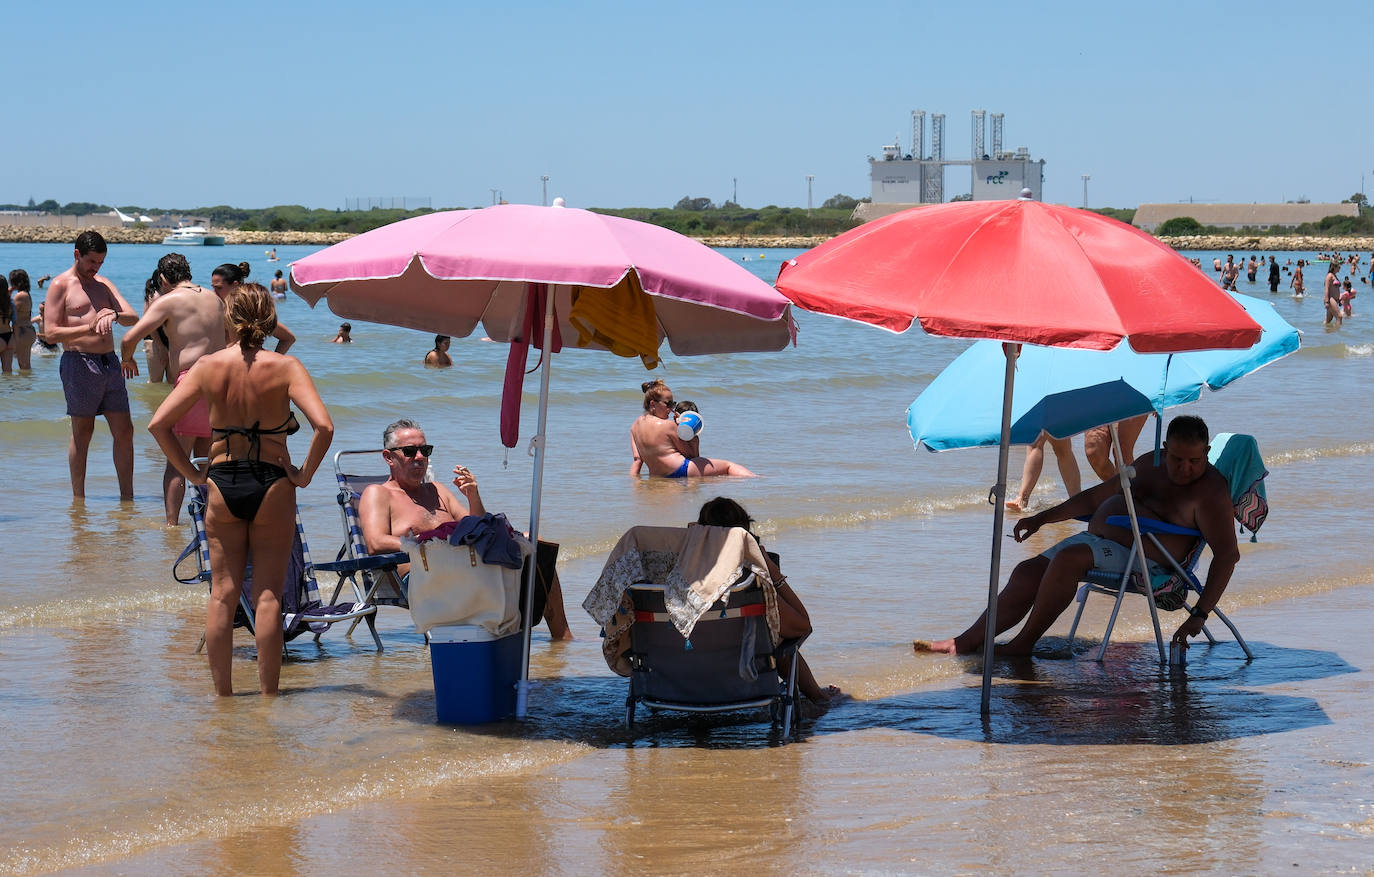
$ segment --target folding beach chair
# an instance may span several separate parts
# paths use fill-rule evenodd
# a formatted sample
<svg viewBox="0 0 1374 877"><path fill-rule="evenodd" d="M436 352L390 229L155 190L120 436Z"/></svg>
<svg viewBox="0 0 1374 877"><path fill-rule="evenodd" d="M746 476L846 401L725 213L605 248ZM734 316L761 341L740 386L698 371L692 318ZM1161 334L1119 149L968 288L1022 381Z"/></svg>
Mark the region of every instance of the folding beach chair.
<svg viewBox="0 0 1374 877"><path fill-rule="evenodd" d="M317 570L336 572L342 580L347 579L363 596L363 600L371 605L409 608L406 586L397 572L397 564L409 562L407 554L402 552L373 555L368 553L362 534L358 511L358 503L362 492L368 485L384 483L388 477L387 471L363 473L345 471L345 458L367 457L375 462L382 449L367 450L341 450L334 455L334 472L339 491L337 496L344 533L344 541L334 561L318 564Z"/></svg>
<svg viewBox="0 0 1374 877"><path fill-rule="evenodd" d="M334 624L346 621L366 621L378 650L383 648L375 627L376 606L368 602L354 585L352 602L343 602L338 599L345 580L341 578L328 600L324 600L315 577L316 566L312 562L298 510L292 558L288 564L286 585L282 592L284 651L286 643L306 633L313 633L315 641ZM211 579L211 560L209 544L205 531L206 486L197 484L191 492L188 509L194 532L193 540L173 564L173 576L181 583L203 583L208 589ZM253 633L255 616L252 594L251 558L235 617L234 627L244 627ZM178 571L182 563L192 557L196 558L196 573L184 575ZM204 633L195 652L200 652L204 645Z"/></svg>
<svg viewBox="0 0 1374 877"><path fill-rule="evenodd" d="M775 642L768 611L777 599L759 544L743 529L699 526L690 528L634 527L620 540L583 607L603 625L603 653L614 672L630 677L630 688L625 707L625 725L632 728L638 704L654 710L710 713L769 708L773 723L780 723L784 739L793 733L797 714L796 658L802 639ZM781 669L785 662L791 666L785 676Z"/></svg>
<svg viewBox="0 0 1374 877"><path fill-rule="evenodd" d="M408 588L396 570L399 564L410 562L407 552L369 554L362 533L358 509L362 492L371 484L382 484L390 478L387 471L356 472L346 470L360 468L357 458L363 457L375 463L382 449L366 450L341 450L334 454L334 468L338 492L337 497L344 534L344 541L334 561L316 563L316 570L337 573L341 579L348 579L371 605L410 608ZM548 590L555 574L558 545L541 539L537 550L538 581L541 586L535 593L533 624L542 621Z"/></svg>
<svg viewBox="0 0 1374 877"><path fill-rule="evenodd" d="M633 604L635 624L630 628L630 691L626 701L625 725L632 728L638 703L652 711L665 710L699 713L714 713L768 707L772 722L781 724L782 737L789 737L795 724L797 703L796 686L797 661L792 660L785 678L781 673L781 659L796 654L802 640L788 640L774 648L768 635L764 591L751 573L708 609L687 640L674 626L665 608L663 586L645 583L632 586L628 591Z"/></svg>
<svg viewBox="0 0 1374 877"><path fill-rule="evenodd" d="M1125 574L1090 569L1077 592L1078 607L1069 634L1071 647L1090 592L1108 594L1116 599L1096 659L1102 661L1126 593L1143 596L1149 608L1161 664L1168 660L1157 610L1171 611L1187 608L1190 599L1202 593L1203 585L1195 571L1205 545L1200 531L1146 518L1138 518L1141 537L1150 541L1167 561L1173 575L1161 582L1152 582L1150 587L1143 586L1138 567L1139 544L1133 545ZM1249 529L1255 542L1255 533L1267 517L1268 507L1263 481L1269 472L1264 468L1254 436L1239 434L1218 434L1213 440L1208 460L1226 476L1230 485L1235 517L1242 532ZM1185 535L1197 539L1194 547L1181 562L1164 550L1157 536L1161 534ZM1255 656L1234 624L1217 605L1211 612L1227 626L1249 661ZM1109 516L1107 524L1129 529L1128 516ZM1218 642L1205 624L1202 631L1210 646Z"/></svg>

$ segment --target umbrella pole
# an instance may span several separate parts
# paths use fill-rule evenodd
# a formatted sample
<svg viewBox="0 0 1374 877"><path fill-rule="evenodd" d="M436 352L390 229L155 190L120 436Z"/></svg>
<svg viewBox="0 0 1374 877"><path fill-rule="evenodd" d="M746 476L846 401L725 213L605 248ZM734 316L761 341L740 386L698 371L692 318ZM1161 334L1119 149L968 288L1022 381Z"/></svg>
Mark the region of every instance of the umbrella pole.
<svg viewBox="0 0 1374 877"><path fill-rule="evenodd" d="M980 712L983 717L989 716L992 679L993 651L997 629L996 613L1000 576L1001 542L1005 511L1005 500L1009 455L1011 418L1016 362L1020 352L1020 344L1003 343L1006 361L997 482L994 487L990 499L994 507L993 530L985 634L983 647L984 657Z"/></svg>
<svg viewBox="0 0 1374 877"><path fill-rule="evenodd" d="M1142 583L1155 623L1155 628L1158 632L1158 619L1152 593L1152 583L1145 554L1145 548L1139 526L1138 519L1129 480L1135 476L1135 470L1131 462L1123 459L1116 422L1110 425L1110 432L1114 457L1120 462L1118 473L1127 510L1135 548L1134 554L1136 558ZM1163 645L1157 635L1156 642L1162 664L1167 661Z"/></svg>
<svg viewBox="0 0 1374 877"><path fill-rule="evenodd" d="M537 586L537 557L545 448L547 406L552 354L553 310L554 293L552 289L542 284L544 288L545 306L539 404L536 435L532 439L534 456L529 535L534 551L527 574L523 618L527 620L523 632L521 676L517 684L516 703L516 718L524 718L527 713L527 702L530 685L529 672L531 647L534 594Z"/></svg>

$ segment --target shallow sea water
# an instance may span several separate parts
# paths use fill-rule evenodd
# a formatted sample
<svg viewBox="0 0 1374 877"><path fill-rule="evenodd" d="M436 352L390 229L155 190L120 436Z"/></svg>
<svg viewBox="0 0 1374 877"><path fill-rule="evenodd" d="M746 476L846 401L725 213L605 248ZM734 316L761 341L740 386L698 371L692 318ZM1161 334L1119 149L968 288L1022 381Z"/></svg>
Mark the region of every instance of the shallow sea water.
<svg viewBox="0 0 1374 877"><path fill-rule="evenodd" d="M978 716L979 659L912 655L910 639L951 635L975 617L985 599L995 453L913 451L904 428L904 407L964 344L800 315L800 346L779 354L666 359L663 378L703 409L705 450L747 464L764 477L689 485L628 479L627 427L639 409L639 363L573 350L554 359L543 531L563 544L560 564L576 641L560 645L535 632L530 720L469 729L436 725L427 653L402 610L382 610L383 653L361 632L292 643L279 700L213 698L204 661L195 654L205 595L171 580L169 566L188 534L161 526L159 454L143 428L166 388L134 381L137 500L119 504L103 425L92 448L87 501L71 502L64 459L68 431L54 359L37 359L34 374L0 378L0 475L11 501L0 505L6 561L0 569L0 753L8 771L0 808L0 872L184 873L427 872L500 873L1084 873L1088 872L1367 873L1374 867L1374 745L1370 745L1374 555L1368 485L1374 477L1370 375L1374 320L1358 314L1339 330L1322 329L1317 301L1279 296L1278 309L1304 332L1304 350L1188 407L1218 431L1254 432L1269 466L1270 518L1243 558L1223 604L1258 654L1249 664L1217 624L1221 645L1191 649L1186 681L1160 673L1145 607L1127 602L1104 664L1091 659L1110 601L1091 601L1082 629L1091 636L1070 650L1063 620L1033 659L997 663L992 716ZM736 496L759 520L769 548L780 551L817 627L805 651L822 682L840 684L854 699L802 725L801 741L784 745L763 716L646 718L631 732L620 726L627 683L605 668L595 626L578 607L619 534L633 523L681 524L714 495ZM521 446L507 455L496 440L504 346L455 338L450 372L418 366L432 339L415 332L355 323L353 346L328 345L339 319L290 297L281 312L339 427L334 449L375 447L384 423L410 413L425 423L441 473L460 461L477 471L488 506L526 522L535 395L527 391ZM325 470L299 496L313 552L331 556L341 537L332 481ZM164 247L112 247L106 271L131 300ZM70 260L66 247L0 245L0 267L55 274ZM254 260L255 275L311 251L279 247L282 263L262 263L260 249L231 247L188 253L199 281L220 261ZM235 688L255 690L254 645L241 631L235 645ZM723 251L770 280L788 252ZM1070 531L1054 528L1023 545L1004 540L1004 569ZM1044 504L1063 496L1051 464L1035 495Z"/></svg>

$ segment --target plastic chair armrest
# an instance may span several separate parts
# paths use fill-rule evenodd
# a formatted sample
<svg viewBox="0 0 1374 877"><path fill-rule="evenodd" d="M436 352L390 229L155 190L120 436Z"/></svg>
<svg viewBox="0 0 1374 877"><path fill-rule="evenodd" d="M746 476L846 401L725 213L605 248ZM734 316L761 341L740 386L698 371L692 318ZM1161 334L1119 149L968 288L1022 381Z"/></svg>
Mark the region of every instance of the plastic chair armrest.
<svg viewBox="0 0 1374 877"><path fill-rule="evenodd" d="M1154 533L1190 536L1196 538L1201 537L1201 532L1195 529L1176 525L1165 522L1143 517L1137 517L1138 523L1142 533ZM1108 525L1124 528L1130 528L1130 518L1125 515L1112 515L1105 520Z"/></svg>

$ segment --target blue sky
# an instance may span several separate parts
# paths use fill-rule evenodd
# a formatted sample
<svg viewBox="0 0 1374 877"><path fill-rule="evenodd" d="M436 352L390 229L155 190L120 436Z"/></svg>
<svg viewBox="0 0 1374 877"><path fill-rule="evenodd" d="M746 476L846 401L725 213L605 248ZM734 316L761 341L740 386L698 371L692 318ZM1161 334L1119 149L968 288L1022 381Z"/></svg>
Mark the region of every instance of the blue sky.
<svg viewBox="0 0 1374 877"><path fill-rule="evenodd" d="M968 157L971 109L1005 113L1004 144L1046 160L1045 200L1081 205L1085 172L1090 206L1129 206L1152 201L1341 200L1374 181L1374 141L1368 60L1372 10L1367 2L1017 3L991 2L655 2L503 3L332 2L12 3L5 15L10 51L1 103L9 129L0 170L0 203L47 198L170 207L296 203L332 209L357 196L423 196L436 207L488 205L496 188L511 202L540 203L540 176L573 207L664 206L686 195L725 200L735 183L742 205L805 206L810 173L817 205L832 194L868 195L868 157L898 133L908 147L911 109L946 113L946 157ZM968 189L966 170L947 174L946 198Z"/></svg>

